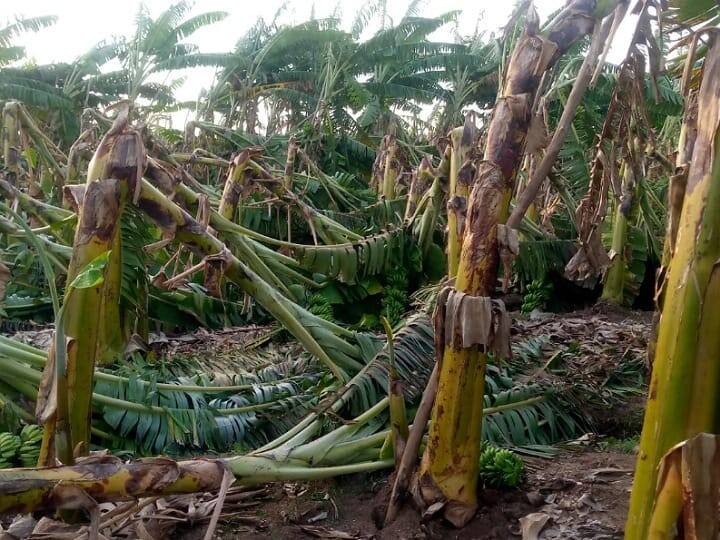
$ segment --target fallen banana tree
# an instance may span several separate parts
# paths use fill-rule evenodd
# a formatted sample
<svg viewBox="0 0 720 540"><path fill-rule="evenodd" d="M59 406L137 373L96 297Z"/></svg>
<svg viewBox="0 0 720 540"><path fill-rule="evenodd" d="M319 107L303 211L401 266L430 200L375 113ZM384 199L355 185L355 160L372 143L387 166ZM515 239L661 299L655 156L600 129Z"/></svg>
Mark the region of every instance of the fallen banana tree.
<svg viewBox="0 0 720 540"><path fill-rule="evenodd" d="M283 434L248 454L219 460L191 460L177 463L165 458L123 463L113 457L87 458L73 466L32 469L0 470L0 511L27 511L40 508L81 506L91 501L86 494L96 501L125 499L130 497L217 489L224 469L229 469L240 483L249 484L287 480L310 480L393 467L393 451L388 455L385 449L392 446L393 434L402 421L392 403L397 400L397 393L390 391L385 397L372 392L378 381L386 381L399 375L404 382L403 397L411 402L419 396L432 366L434 346L431 328L425 315L409 319L406 325L393 336L392 347L384 349L354 377ZM6 338L0 341L0 364L18 385L27 378L26 362L43 363L35 349ZM538 388L538 393L513 397L507 402L498 395L493 397L494 405L485 407L484 414L490 417L533 407L548 397L543 390ZM345 411L355 400L362 404L361 413L329 430L325 428L328 421ZM133 384L112 374L96 372L97 383ZM95 395L96 406L118 408L126 405ZM195 387L191 390L235 392L236 388ZM158 407L157 414L167 413Z"/></svg>

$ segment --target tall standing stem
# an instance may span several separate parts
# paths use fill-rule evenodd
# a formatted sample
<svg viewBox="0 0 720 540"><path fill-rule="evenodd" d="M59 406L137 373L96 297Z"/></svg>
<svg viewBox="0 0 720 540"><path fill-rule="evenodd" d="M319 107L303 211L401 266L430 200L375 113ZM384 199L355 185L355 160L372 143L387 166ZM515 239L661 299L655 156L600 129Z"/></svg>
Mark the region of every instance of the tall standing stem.
<svg viewBox="0 0 720 540"><path fill-rule="evenodd" d="M684 202L678 224L677 237L667 274L666 290L673 292L664 298L658 330L655 358L648 395L625 536L626 540L643 540L668 536L652 536L660 531L650 531L650 520L655 499L658 467L663 456L672 446L700 432L717 433L720 426L717 392L720 382L720 319L715 311L720 299L720 215L720 159L716 156L720 145L720 45L716 42L706 55L703 80L698 96L697 136L688 176ZM681 505L668 505L665 510L676 515L665 515L661 522L672 522L680 515Z"/></svg>
<svg viewBox="0 0 720 540"><path fill-rule="evenodd" d="M440 371L438 388L427 447L422 461L418 487L421 498L429 504L442 500L446 501L445 517L458 527L471 520L477 506L477 489L484 390L484 378L488 352L506 353L508 335L493 330L502 322L504 310L501 302L489 300L496 287L501 257L502 242L509 242L507 231L499 227L507 218L517 170L522 159L535 96L543 73L575 42L592 31L598 21L615 8L616 1L597 2L585 0L570 1L541 34L534 11L529 14L527 28L518 41L507 68L501 94L497 101L488 129L483 159L475 164L475 181L469 199L462 247L454 289L447 296L447 316L437 318L436 334L444 337L438 352ZM476 310L485 313L484 317L468 315Z"/></svg>

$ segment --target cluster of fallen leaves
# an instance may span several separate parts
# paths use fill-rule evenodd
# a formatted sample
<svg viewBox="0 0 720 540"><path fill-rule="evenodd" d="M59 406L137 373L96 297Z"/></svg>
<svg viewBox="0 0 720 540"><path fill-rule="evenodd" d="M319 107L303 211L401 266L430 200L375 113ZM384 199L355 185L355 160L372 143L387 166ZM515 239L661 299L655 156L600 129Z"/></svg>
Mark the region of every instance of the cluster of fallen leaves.
<svg viewBox="0 0 720 540"><path fill-rule="evenodd" d="M548 348L551 352L545 367L552 367L558 353L572 351L573 367L580 368L581 372L593 373L598 370L612 368L624 359L630 357L645 357L650 329L650 316L636 312L611 311L607 312L598 309L593 311L561 314L535 312L526 318L516 318L513 322L514 331L524 339L535 337L546 337L549 341Z"/></svg>
<svg viewBox="0 0 720 540"><path fill-rule="evenodd" d="M518 378L518 382L533 382L546 383L554 388L567 389L566 395L577 394L580 399L579 406L593 418L598 414L608 413L613 406L625 403L633 397L642 398L646 383L647 367L646 362L648 341L651 330L651 315L643 313L595 308L589 311L566 314L534 313L527 318L518 318L513 321L514 341L536 338L544 340L542 361L534 368L528 370L526 365L521 367L524 374Z"/></svg>
<svg viewBox="0 0 720 540"><path fill-rule="evenodd" d="M553 463L548 470L547 463L533 472L531 482L533 491L527 493L527 498L538 509L519 519L519 530L513 531L525 540L579 538L590 540L622 539L622 524L617 521L618 513L623 519L632 478L632 456L622 456L622 463L616 463L618 457L609 454L604 457L597 457L592 462L580 461L573 463L570 455L563 458L564 464ZM602 465L602 461L608 461L608 466L593 467L592 465Z"/></svg>
<svg viewBox="0 0 720 540"><path fill-rule="evenodd" d="M0 540L123 540L127 539L160 540L173 537L179 527L205 528L204 538L209 540L214 533L219 520L232 519L236 530L244 525L248 531L267 528L267 524L251 510L263 503L271 493L267 487L253 488L239 486L224 489L217 493L192 494L145 498L126 502L98 504L92 512L89 524L72 524L45 517L38 520L30 514L16 516L12 523L5 530L0 525Z"/></svg>

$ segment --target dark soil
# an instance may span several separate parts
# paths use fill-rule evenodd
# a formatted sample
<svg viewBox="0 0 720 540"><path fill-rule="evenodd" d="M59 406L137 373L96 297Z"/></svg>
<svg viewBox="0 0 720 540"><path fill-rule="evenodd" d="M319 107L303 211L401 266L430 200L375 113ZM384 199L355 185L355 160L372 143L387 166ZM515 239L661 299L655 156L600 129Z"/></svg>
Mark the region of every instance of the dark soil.
<svg viewBox="0 0 720 540"><path fill-rule="evenodd" d="M376 527L376 516L383 515L388 489L388 476L358 475L323 483L303 484L287 484L277 487L271 499L258 508L256 516L262 520L262 525L249 527L246 522L226 521L217 532L216 537L226 539L260 540L302 538L349 538L387 540L434 539L508 539L521 538L520 519L530 514L543 514L549 516L540 538L604 539L621 538L627 509L634 455L614 452L601 452L581 449L566 452L550 460L534 458L526 458L527 478L520 490L503 492L486 490L482 495L479 509L473 521L461 531L438 519L423 520L409 502L394 523L383 529ZM201 537L197 530L185 535L186 539Z"/></svg>

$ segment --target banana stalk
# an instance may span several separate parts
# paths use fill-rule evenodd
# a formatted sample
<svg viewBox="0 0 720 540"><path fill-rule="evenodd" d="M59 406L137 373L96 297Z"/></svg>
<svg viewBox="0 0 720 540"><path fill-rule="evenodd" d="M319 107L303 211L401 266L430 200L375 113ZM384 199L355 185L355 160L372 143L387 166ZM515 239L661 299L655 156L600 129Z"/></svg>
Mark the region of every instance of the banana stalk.
<svg viewBox="0 0 720 540"><path fill-rule="evenodd" d="M38 412L48 432L55 430L57 456L63 463L72 464L75 455L84 455L89 449L92 387L95 365L110 362L125 347L121 331L119 302L121 269L119 220L130 191L144 170L145 155L143 145L137 134L127 130L126 117L120 116L118 121L100 144L88 170L88 180L79 206L78 221L68 273L68 283L64 304L56 322L57 329L54 349L50 350L43 383L43 395L52 395L51 387L55 387L57 400L48 399L38 406ZM107 256L102 278L87 286L73 286L74 282L93 262Z"/></svg>
<svg viewBox="0 0 720 540"><path fill-rule="evenodd" d="M506 77L488 128L483 160L476 164L475 182L468 201L465 227L454 291L447 292L447 302L453 297L462 304L467 301L472 305L487 301L496 288L501 252L501 237L499 225L507 220L517 169L522 159L535 95L542 75L575 42L592 31L596 23L616 7L617 2L610 0L602 3L571 1L540 34L537 15L531 10L525 32L519 39L506 70ZM472 519L476 509L485 373L488 351L502 349L503 336L464 341L457 333L466 324L473 332L481 330L476 316L463 320L463 310L455 306L449 317L436 317L437 358L440 369L438 388L427 445L422 461L417 490L426 505L445 500L445 517L458 527ZM456 315L461 317L460 323L450 327L448 320L457 321Z"/></svg>
<svg viewBox="0 0 720 540"><path fill-rule="evenodd" d="M20 170L19 163L20 152L19 129L19 121L17 113L17 103L13 102L7 102L3 109L3 135L2 139L3 145L3 155L8 181L13 185L17 184Z"/></svg>
<svg viewBox="0 0 720 540"><path fill-rule="evenodd" d="M668 268L666 291L673 291L663 301L653 367L631 497L625 538L629 540L646 540L656 499L655 491L660 461L667 451L676 444L701 432L717 433L719 426L717 393L720 383L720 321L714 309L720 299L720 273L716 262L720 259L720 160L717 155L720 142L720 111L717 106L717 97L720 93L720 45L716 42L705 57L703 81L698 96L697 136L688 176L685 200L679 220L675 249Z"/></svg>
<svg viewBox="0 0 720 540"><path fill-rule="evenodd" d="M466 217L467 202L474 173L474 164L470 161L466 161L474 141L474 127L468 115L464 127L454 128L449 134L451 151L449 167L449 190L447 206L447 217L448 229L447 242L448 264L448 277L454 277L457 273L459 264L461 247Z"/></svg>

